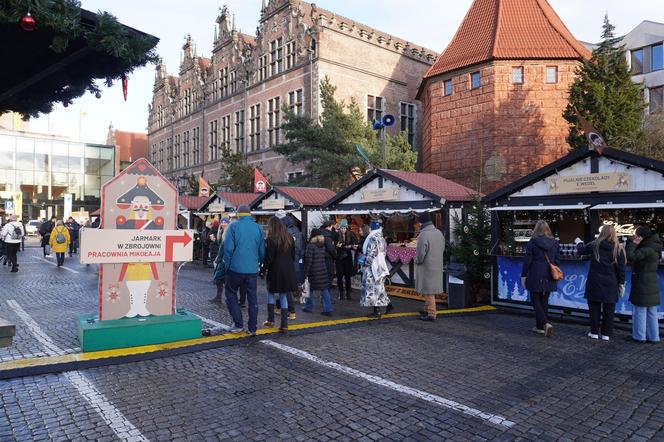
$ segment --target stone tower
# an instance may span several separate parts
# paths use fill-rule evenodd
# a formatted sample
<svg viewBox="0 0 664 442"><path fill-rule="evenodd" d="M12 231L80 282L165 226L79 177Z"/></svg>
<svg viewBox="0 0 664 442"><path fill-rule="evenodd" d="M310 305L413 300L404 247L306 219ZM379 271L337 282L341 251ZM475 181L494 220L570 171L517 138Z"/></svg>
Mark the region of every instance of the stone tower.
<svg viewBox="0 0 664 442"><path fill-rule="evenodd" d="M582 59L590 57L590 53L569 31L546 0L475 0L452 40L425 76L418 91L418 98L423 104L421 167L426 172L432 172L486 193L494 190L566 154L569 148L566 142L567 125L561 115L567 103L568 89L575 76L575 70Z"/></svg>

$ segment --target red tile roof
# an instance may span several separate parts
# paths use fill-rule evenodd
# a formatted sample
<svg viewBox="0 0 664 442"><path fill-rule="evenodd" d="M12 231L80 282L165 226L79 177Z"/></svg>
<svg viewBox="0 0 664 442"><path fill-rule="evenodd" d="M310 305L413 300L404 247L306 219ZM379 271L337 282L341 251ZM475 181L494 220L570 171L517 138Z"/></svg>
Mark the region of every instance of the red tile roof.
<svg viewBox="0 0 664 442"><path fill-rule="evenodd" d="M386 175L390 175L414 186L438 196L438 197L443 198L447 201L469 201L476 192L472 189L466 187L457 183L434 174L427 173L409 172L394 170L388 170L384 169L382 170Z"/></svg>
<svg viewBox="0 0 664 442"><path fill-rule="evenodd" d="M237 208L242 205L248 205L261 195L260 193L252 193L230 192L217 192L217 195L225 201L231 204L232 208Z"/></svg>
<svg viewBox="0 0 664 442"><path fill-rule="evenodd" d="M294 200L300 203L304 206L320 206L335 195L334 192L326 188L293 187L279 186L274 188L276 191L285 195L289 198Z"/></svg>
<svg viewBox="0 0 664 442"><path fill-rule="evenodd" d="M197 196L179 195L179 204L189 210L198 210L208 201L208 197Z"/></svg>
<svg viewBox="0 0 664 442"><path fill-rule="evenodd" d="M427 78L494 59L578 59L590 57L590 51L573 36L546 0L474 0L468 12L452 40L424 77Z"/></svg>

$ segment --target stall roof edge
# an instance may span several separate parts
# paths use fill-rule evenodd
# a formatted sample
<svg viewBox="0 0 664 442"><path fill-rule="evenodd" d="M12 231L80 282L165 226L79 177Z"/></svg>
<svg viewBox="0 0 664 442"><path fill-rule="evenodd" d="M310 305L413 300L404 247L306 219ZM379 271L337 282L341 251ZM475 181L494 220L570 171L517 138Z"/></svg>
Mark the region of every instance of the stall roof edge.
<svg viewBox="0 0 664 442"><path fill-rule="evenodd" d="M320 187L279 186L272 186L263 194L261 194L251 202L249 206L251 209L255 209L260 201L268 197L274 192L286 197L300 207L313 207L317 206L324 207L325 202L330 198L330 195L334 195L333 191L329 189Z"/></svg>
<svg viewBox="0 0 664 442"><path fill-rule="evenodd" d="M339 203L364 185L377 177L383 177L403 186L408 187L438 202L443 199L445 204L457 201L471 201L471 195L478 193L477 192L460 184L435 174L422 172L409 172L397 170L385 169L377 169L371 171L355 182L326 201L323 207L328 208ZM450 188L443 190L437 189L417 181L418 177L436 181L438 185ZM461 195L465 193L465 197Z"/></svg>
<svg viewBox="0 0 664 442"><path fill-rule="evenodd" d="M601 156L659 172L664 174L664 162L634 154L629 152L613 148L607 148L602 155L587 148L575 150L555 161L525 176L482 198L483 203L491 203L518 191L537 181L539 181L553 174L558 170L588 157L594 156L601 157Z"/></svg>

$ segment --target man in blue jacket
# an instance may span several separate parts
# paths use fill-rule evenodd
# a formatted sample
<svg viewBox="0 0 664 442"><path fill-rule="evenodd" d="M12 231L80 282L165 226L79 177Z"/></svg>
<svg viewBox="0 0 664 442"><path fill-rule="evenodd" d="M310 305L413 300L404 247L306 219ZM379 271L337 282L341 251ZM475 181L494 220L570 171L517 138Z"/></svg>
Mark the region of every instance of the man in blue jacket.
<svg viewBox="0 0 664 442"><path fill-rule="evenodd" d="M243 316L238 303L237 292L239 288L245 288L247 294L248 308L248 330L251 335L256 335L258 308L257 301L257 279L261 264L264 258L265 252L264 232L262 227L252 220L249 208L245 205L241 205L237 212L238 220L228 226L228 232L225 236L223 250L223 262L226 278L225 287L227 308L234 321L234 327L229 331L240 334L243 330Z"/></svg>

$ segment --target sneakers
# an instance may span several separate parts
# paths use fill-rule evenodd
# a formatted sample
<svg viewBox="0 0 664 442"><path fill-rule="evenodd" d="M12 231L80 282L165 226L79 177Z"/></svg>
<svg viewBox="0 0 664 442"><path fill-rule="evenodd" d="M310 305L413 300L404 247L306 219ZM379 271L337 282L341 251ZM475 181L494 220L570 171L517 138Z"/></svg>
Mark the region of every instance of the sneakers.
<svg viewBox="0 0 664 442"><path fill-rule="evenodd" d="M535 333L538 334L543 335L545 334L545 330L541 329L539 329L536 327L535 327L531 330Z"/></svg>
<svg viewBox="0 0 664 442"><path fill-rule="evenodd" d="M288 315L288 319L291 320L295 320L297 318L296 313L289 313Z"/></svg>
<svg viewBox="0 0 664 442"><path fill-rule="evenodd" d="M235 327L230 328L229 331L230 333L235 334L239 334L243 332L244 330L243 328L234 326Z"/></svg>
<svg viewBox="0 0 664 442"><path fill-rule="evenodd" d="M419 318L420 320L430 322L435 322L436 320L436 318L426 315L421 315Z"/></svg>
<svg viewBox="0 0 664 442"><path fill-rule="evenodd" d="M274 322L269 321L265 321L263 324L263 326L269 328L273 328L274 326Z"/></svg>
<svg viewBox="0 0 664 442"><path fill-rule="evenodd" d="M609 336L601 335L601 339L604 341L610 341L610 337Z"/></svg>
<svg viewBox="0 0 664 442"><path fill-rule="evenodd" d="M550 323L546 323L544 327L545 336L548 337L552 337L554 333L554 329L552 325Z"/></svg>
<svg viewBox="0 0 664 442"><path fill-rule="evenodd" d="M597 340L598 338L599 340L599 336L598 334L594 334L590 332L589 331L588 336L589 338Z"/></svg>

